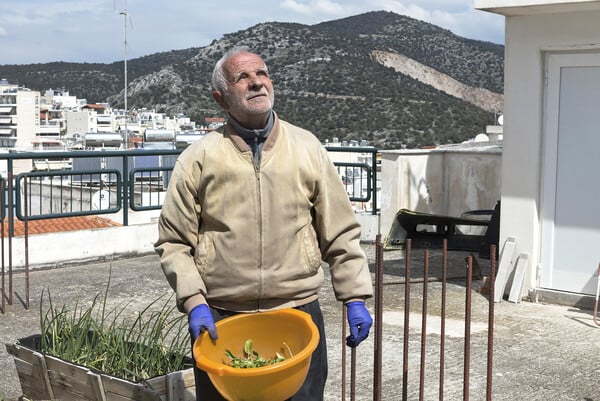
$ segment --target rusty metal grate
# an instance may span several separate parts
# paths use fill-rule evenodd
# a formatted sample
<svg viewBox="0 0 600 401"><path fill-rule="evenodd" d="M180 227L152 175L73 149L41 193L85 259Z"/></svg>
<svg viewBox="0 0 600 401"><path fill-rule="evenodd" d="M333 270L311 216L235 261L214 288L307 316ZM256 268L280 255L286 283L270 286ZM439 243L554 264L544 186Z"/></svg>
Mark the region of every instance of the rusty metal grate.
<svg viewBox="0 0 600 401"><path fill-rule="evenodd" d="M493 367L494 296L494 285L496 269L495 246L490 248L489 274L482 283L486 285L474 290L473 277L479 279L480 267L472 255L465 258L465 273L460 282L456 276L448 277L448 253L446 239L443 243L441 265L441 277L430 277L430 251L424 249L422 279L411 278L413 259L411 241L406 240L404 280L383 281L384 256L380 236L376 237L376 251L373 344L373 364L372 379L373 401L400 399L404 401L411 399L431 400L434 393L440 401L446 399L457 400L459 392L464 401L469 401L471 390L478 391L477 398L492 401ZM384 295L391 285L403 287L404 298L402 305L385 305L386 308L403 309L401 376L383 367L383 325ZM357 396L357 365L356 349L350 349L351 361L347 361L346 346L342 350L342 379L341 400L355 400ZM450 279L454 287L452 291L453 305L456 310L457 283L464 291L461 298L463 339L461 344L453 337L451 347L448 343L447 322L456 323L456 319L448 318L449 284ZM476 349L472 347L473 302L472 297L475 292L478 296L479 306L484 302L487 306L487 333L486 344L478 343ZM428 332L428 324L432 317L439 318L439 338L431 342L432 333ZM417 331L411 329L410 314L415 309L420 311L420 325ZM478 374L478 382L472 386L471 377L475 370ZM435 297L429 292L433 281L437 285ZM346 325L342 323L342 341L346 335ZM477 356L477 366L471 365L472 356ZM447 359L450 352L452 356L452 365L450 369ZM388 381L385 394L383 387L384 378ZM390 380L395 388L390 391ZM478 326L482 326L483 322L477 321ZM342 319L346 319L344 308ZM346 382L349 373L350 383ZM385 374L396 375L390 378Z"/></svg>

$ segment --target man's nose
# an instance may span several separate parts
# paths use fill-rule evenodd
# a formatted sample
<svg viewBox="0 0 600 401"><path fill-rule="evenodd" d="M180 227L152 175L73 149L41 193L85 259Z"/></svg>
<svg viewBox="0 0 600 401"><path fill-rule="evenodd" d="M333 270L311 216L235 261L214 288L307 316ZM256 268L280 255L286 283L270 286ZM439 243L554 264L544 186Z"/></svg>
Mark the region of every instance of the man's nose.
<svg viewBox="0 0 600 401"><path fill-rule="evenodd" d="M258 89L262 88L263 85L264 87L264 82L262 78L256 75L252 75L249 81L249 87L252 89Z"/></svg>

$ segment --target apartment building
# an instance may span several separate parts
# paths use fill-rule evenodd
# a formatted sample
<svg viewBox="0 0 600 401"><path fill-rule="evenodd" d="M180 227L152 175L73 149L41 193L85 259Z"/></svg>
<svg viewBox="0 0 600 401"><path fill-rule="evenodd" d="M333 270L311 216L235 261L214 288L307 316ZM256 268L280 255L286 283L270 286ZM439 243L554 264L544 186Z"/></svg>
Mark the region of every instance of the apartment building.
<svg viewBox="0 0 600 401"><path fill-rule="evenodd" d="M0 82L0 147L5 148L30 148L35 140L39 130L40 118L40 91L35 91L9 84L7 80L2 79Z"/></svg>
<svg viewBox="0 0 600 401"><path fill-rule="evenodd" d="M64 90L55 90L49 89L41 96L40 105L40 124L36 139L33 144L33 148L37 150L50 150L63 149L68 141L74 142L72 137L68 136L67 127L67 113L74 110L78 110L85 104L85 100L76 98L76 96L69 95L69 92Z"/></svg>
<svg viewBox="0 0 600 401"><path fill-rule="evenodd" d="M65 112L66 126L66 138L75 138L82 137L87 133L94 133L98 132L98 127L97 112L94 110L74 110Z"/></svg>

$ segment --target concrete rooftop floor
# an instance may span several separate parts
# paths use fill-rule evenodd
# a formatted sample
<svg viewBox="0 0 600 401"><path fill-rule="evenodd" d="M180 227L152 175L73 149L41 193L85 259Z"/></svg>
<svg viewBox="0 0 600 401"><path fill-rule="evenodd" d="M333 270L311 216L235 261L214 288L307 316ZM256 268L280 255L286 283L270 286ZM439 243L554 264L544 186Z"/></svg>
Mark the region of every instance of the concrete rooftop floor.
<svg viewBox="0 0 600 401"><path fill-rule="evenodd" d="M514 303L503 301L494 305L493 400L574 400L585 401L600 400L600 366L597 362L600 337L600 327L595 326L591 310L559 305L527 302ZM39 305L42 290L50 291L55 305L72 305L78 301L90 302L95 295L105 290L110 269L112 271L109 292L111 306L128 304L132 311L140 310L161 295L171 293L155 254L30 272L30 310L23 308L25 275L22 271L13 273L14 303L7 306L4 314L0 314L0 340L4 345L39 332ZM404 288L402 276L405 265L404 251L384 251L383 326L383 359L382 384L383 400L401 400L402 371ZM464 299L466 288L463 279L454 279L449 282L445 354L445 400L463 399ZM488 303L486 296L476 291L479 282L475 281L472 290L471 352L469 386L470 400L485 400ZM326 401L341 400L341 346L342 308L334 298L327 279L321 293L321 301L327 328L327 337L330 362ZM438 282L430 282L428 286L428 309L431 319L427 320L427 341L425 391L425 400L438 399L439 296L442 285ZM418 399L418 383L420 352L420 332L423 283L416 283L411 286L411 310L409 346L409 400ZM357 349L357 375L356 400L373 400L373 330L370 338ZM6 401L18 400L22 393L12 358L2 345L0 352L0 400L4 397ZM452 251L448 258L449 276L460 277L465 275L465 256L469 253ZM424 250L413 250L412 277L422 276ZM430 253L430 276L439 275L441 252L433 249ZM363 244L371 263L375 262L374 244ZM484 271L487 261L480 261ZM373 310L373 301L367 304Z"/></svg>

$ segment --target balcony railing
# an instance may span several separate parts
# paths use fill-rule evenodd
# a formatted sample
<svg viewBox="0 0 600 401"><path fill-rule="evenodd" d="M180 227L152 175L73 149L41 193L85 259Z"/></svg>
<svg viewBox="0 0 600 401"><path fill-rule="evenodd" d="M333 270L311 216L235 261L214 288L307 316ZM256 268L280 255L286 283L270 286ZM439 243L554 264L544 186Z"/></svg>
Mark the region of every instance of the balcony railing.
<svg viewBox="0 0 600 401"><path fill-rule="evenodd" d="M26 278L29 274L28 221L106 214L121 214L121 225L128 226L130 214L134 213L160 209L162 204L175 162L182 149L138 149L124 151L69 151L12 153L0 154L0 169L4 167L4 172L0 178L0 223L2 243L2 291L0 298L4 301L4 280L5 268L4 239L7 238L8 252L9 299L12 303L12 291L13 251L12 240L15 236L15 222L24 221L24 267ZM377 181L376 148L330 148L335 152L359 152L363 158L361 162L334 162L351 201L357 210L367 210L367 206L359 206L368 204L372 214L377 214ZM29 287L27 283L26 288L26 307L29 307ZM364 161L364 154L370 155L371 164ZM29 168L23 168L29 162Z"/></svg>
<svg viewBox="0 0 600 401"><path fill-rule="evenodd" d="M122 225L128 225L130 213L161 209L164 192L168 185L176 158L181 153L182 149L137 149L133 150L111 150L31 152L0 154L0 163L6 163L3 179L5 184L5 199L2 217L8 218L9 235L13 235L14 220L38 220L65 217L122 213ZM356 154L343 159L359 161L334 162L351 201L357 210L377 215L377 149L369 147L330 147L328 151ZM31 170L18 172L15 167L16 160L31 161Z"/></svg>

